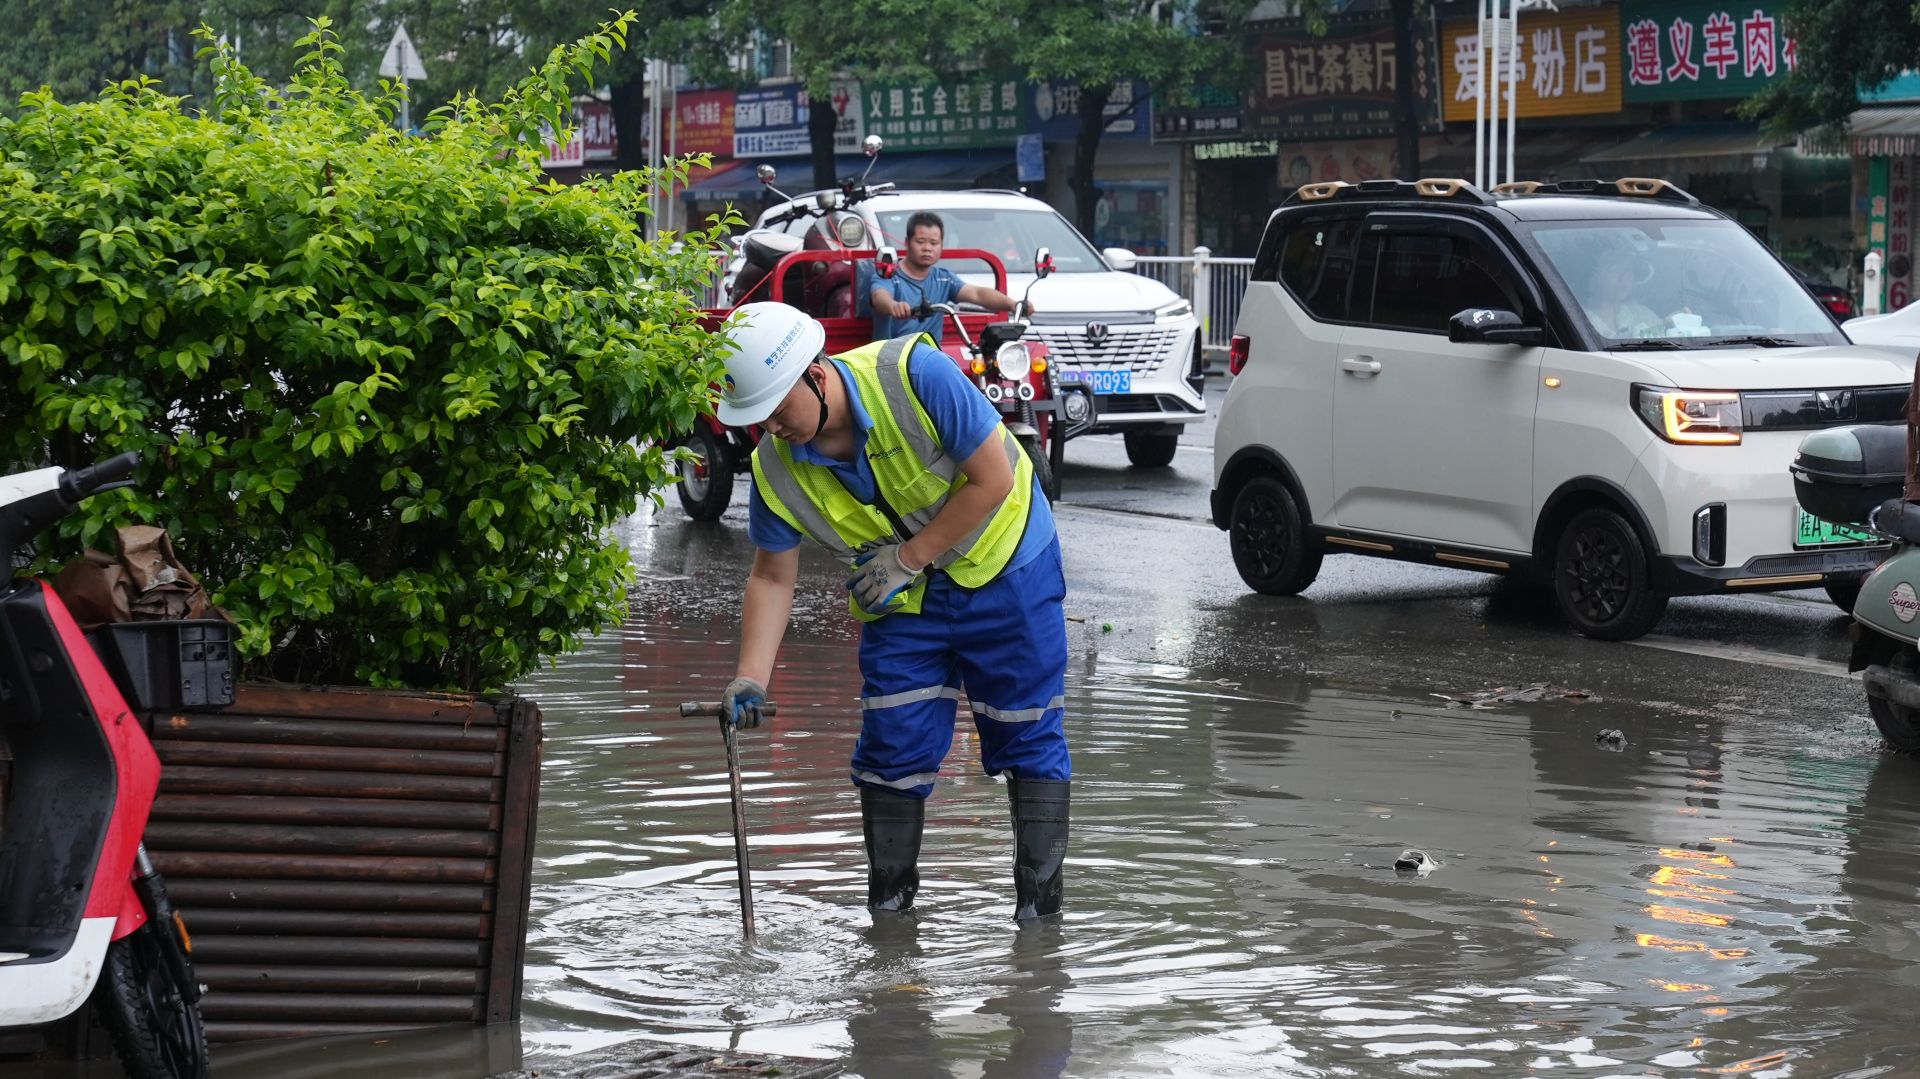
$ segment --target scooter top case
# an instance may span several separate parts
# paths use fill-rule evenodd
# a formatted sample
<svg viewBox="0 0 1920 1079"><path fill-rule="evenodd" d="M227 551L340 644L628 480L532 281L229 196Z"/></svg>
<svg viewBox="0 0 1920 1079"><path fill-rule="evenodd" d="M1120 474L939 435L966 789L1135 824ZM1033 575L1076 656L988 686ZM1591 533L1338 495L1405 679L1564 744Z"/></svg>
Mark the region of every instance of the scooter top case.
<svg viewBox="0 0 1920 1079"><path fill-rule="evenodd" d="M1801 441L1789 469L1799 506L1810 515L1838 525L1866 525L1872 512L1888 500L1900 498L1904 487L1907 444L1905 425L1859 425L1814 431Z"/></svg>

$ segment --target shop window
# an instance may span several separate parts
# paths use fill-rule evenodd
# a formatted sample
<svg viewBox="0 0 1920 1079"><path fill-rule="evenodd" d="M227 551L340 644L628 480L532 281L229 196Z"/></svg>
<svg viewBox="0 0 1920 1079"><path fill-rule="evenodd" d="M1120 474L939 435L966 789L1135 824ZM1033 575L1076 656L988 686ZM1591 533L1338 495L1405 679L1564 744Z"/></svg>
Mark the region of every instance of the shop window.
<svg viewBox="0 0 1920 1079"><path fill-rule="evenodd" d="M1503 261L1487 249L1459 236L1391 232L1378 240L1369 321L1376 325L1445 334L1452 316L1470 307L1500 308L1524 313L1522 294L1504 268Z"/></svg>
<svg viewBox="0 0 1920 1079"><path fill-rule="evenodd" d="M1279 250L1277 268L1261 267L1256 269L1256 276L1270 280L1276 277L1313 317L1326 321L1345 321L1348 317L1349 292L1354 270L1355 235L1359 220L1352 218L1302 221L1287 234Z"/></svg>

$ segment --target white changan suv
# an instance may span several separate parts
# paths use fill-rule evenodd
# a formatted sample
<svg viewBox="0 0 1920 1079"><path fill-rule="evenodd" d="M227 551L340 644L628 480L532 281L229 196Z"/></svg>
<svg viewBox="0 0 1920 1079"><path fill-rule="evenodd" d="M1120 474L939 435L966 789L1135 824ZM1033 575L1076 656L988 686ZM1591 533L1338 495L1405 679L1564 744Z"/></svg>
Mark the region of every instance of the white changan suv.
<svg viewBox="0 0 1920 1079"><path fill-rule="evenodd" d="M1010 191L887 191L834 214L834 233L851 246L906 248L905 225L914 212L931 211L943 219L945 248L980 248L1001 257L1008 273L1008 294L1020 298L1034 278L1032 260L1036 248L1050 248L1056 270L1030 294L1037 311L1027 335L1047 343L1063 382L1084 381L1094 396L1093 424L1084 424L1084 398L1065 397L1070 433L1122 432L1131 463L1154 468L1171 463L1180 428L1205 414L1200 329L1190 303L1155 280L1115 269L1111 262L1133 258L1123 249L1098 252L1071 224L1044 202ZM970 283L993 285L992 275L979 264L949 259L953 272ZM765 210L756 228L799 204L814 205L814 192ZM780 228L801 235L819 223L804 217ZM864 226L864 235L837 220L856 216Z"/></svg>
<svg viewBox="0 0 1920 1079"><path fill-rule="evenodd" d="M1886 553L1866 536L1814 519L1797 506L1788 469L1800 439L1812 428L1901 421L1915 357L1851 344L1828 313L1746 229L1663 181L1516 183L1489 194L1455 179L1307 185L1269 218L1235 333L1230 388L1219 417L1212 511L1244 580L1261 593L1292 594L1310 587L1325 553L1351 553L1538 577L1579 632L1612 640L1643 635L1660 619L1669 595L1821 587L1848 609L1863 577Z"/></svg>

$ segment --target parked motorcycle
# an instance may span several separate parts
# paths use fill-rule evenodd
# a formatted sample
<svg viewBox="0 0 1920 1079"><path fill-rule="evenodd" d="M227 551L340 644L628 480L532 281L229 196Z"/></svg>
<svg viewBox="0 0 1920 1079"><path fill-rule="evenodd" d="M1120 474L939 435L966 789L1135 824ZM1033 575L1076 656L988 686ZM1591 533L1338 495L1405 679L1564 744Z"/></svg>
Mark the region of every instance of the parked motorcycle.
<svg viewBox="0 0 1920 1079"><path fill-rule="evenodd" d="M1800 507L1813 516L1852 531L1860 541L1889 544L1889 555L1860 582L1852 609L1850 670L1861 673L1870 714L1889 746L1900 753L1920 754L1920 504L1905 499L1910 452L1908 431L1902 426L1868 425L1818 430L1802 440L1790 469Z"/></svg>
<svg viewBox="0 0 1920 1079"><path fill-rule="evenodd" d="M199 1079L208 1073L207 1050L187 931L141 841L162 773L157 755L127 701L125 664L115 662L113 673L58 597L44 582L16 577L10 568L0 592L0 1028L34 1027L66 1018L93 998L128 1074L136 1079ZM76 471L54 467L0 477L0 554L10 556L97 493L127 486L139 455L125 454Z"/></svg>
<svg viewBox="0 0 1920 1079"><path fill-rule="evenodd" d="M730 307L770 298L769 279L785 257L800 251L834 251L870 248L867 224L858 214L846 212L863 201L894 189L894 183L866 183L884 143L878 135L868 135L863 144L869 162L859 178L842 178L838 191L819 191L811 203L797 202L747 233L741 243L742 265L727 290ZM852 317L857 311L856 268L852 263L817 262L789 266L781 290L820 317ZM758 180L780 198L791 202L793 198L774 186L778 175L772 165L762 164L757 167ZM795 221L816 219L800 236L786 231Z"/></svg>
<svg viewBox="0 0 1920 1079"><path fill-rule="evenodd" d="M1077 381L1063 388L1057 370L1049 363L1044 347L1021 342L1033 310L1028 302L1033 286L1053 273L1054 265L1049 249L1042 247L1035 252L1035 275L1007 321L985 324L977 339L970 336L955 303L921 303L912 310L916 319L939 313L950 319L971 359L967 370L1032 461L1043 492L1050 501L1058 498L1060 472L1069 431L1092 426L1094 415L1092 389ZM896 250L883 247L875 263L879 277L890 278L899 264ZM1083 397L1074 422L1069 423L1065 406L1069 393Z"/></svg>

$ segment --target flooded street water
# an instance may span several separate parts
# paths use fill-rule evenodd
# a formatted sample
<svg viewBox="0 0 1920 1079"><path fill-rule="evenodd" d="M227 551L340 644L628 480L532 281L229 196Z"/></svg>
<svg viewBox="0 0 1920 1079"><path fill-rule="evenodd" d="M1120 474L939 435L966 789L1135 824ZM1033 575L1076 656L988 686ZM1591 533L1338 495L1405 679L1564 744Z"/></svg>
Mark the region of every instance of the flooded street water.
<svg viewBox="0 0 1920 1079"><path fill-rule="evenodd" d="M970 723L964 720L929 810L917 920L873 926L867 911L858 801L845 770L858 725L855 627L838 609L829 566L812 559L773 689L782 714L742 740L760 944L741 946L722 742L713 722L678 718L680 700L713 700L731 673L744 540L739 532L641 523L631 539L643 574L629 623L520 687L545 709L547 742L523 1029L530 1060L641 1037L748 1051L843 1059L860 1076L1362 1076L1478 1070L1485 1074L1856 1076L1911 1074L1920 1061L1911 1025L1920 929L1920 773L1853 725L1858 686L1833 677L1808 683L1833 713L1808 719L1786 694L1741 696L1739 670L1671 684L1700 659L1505 629L1577 673L1594 696L1467 709L1437 698L1432 670L1449 665L1445 612L1402 683L1326 652L1331 605L1300 626L1301 606L1202 604L1171 623L1131 599L1072 624L1067 723L1076 765L1066 918L1038 932L1013 928L1006 790L980 774ZM1332 647L1390 655L1379 624L1364 623ZM1392 867L1407 847L1439 863L1423 875ZM1603 728L1625 733L1621 748L1595 741Z"/></svg>

